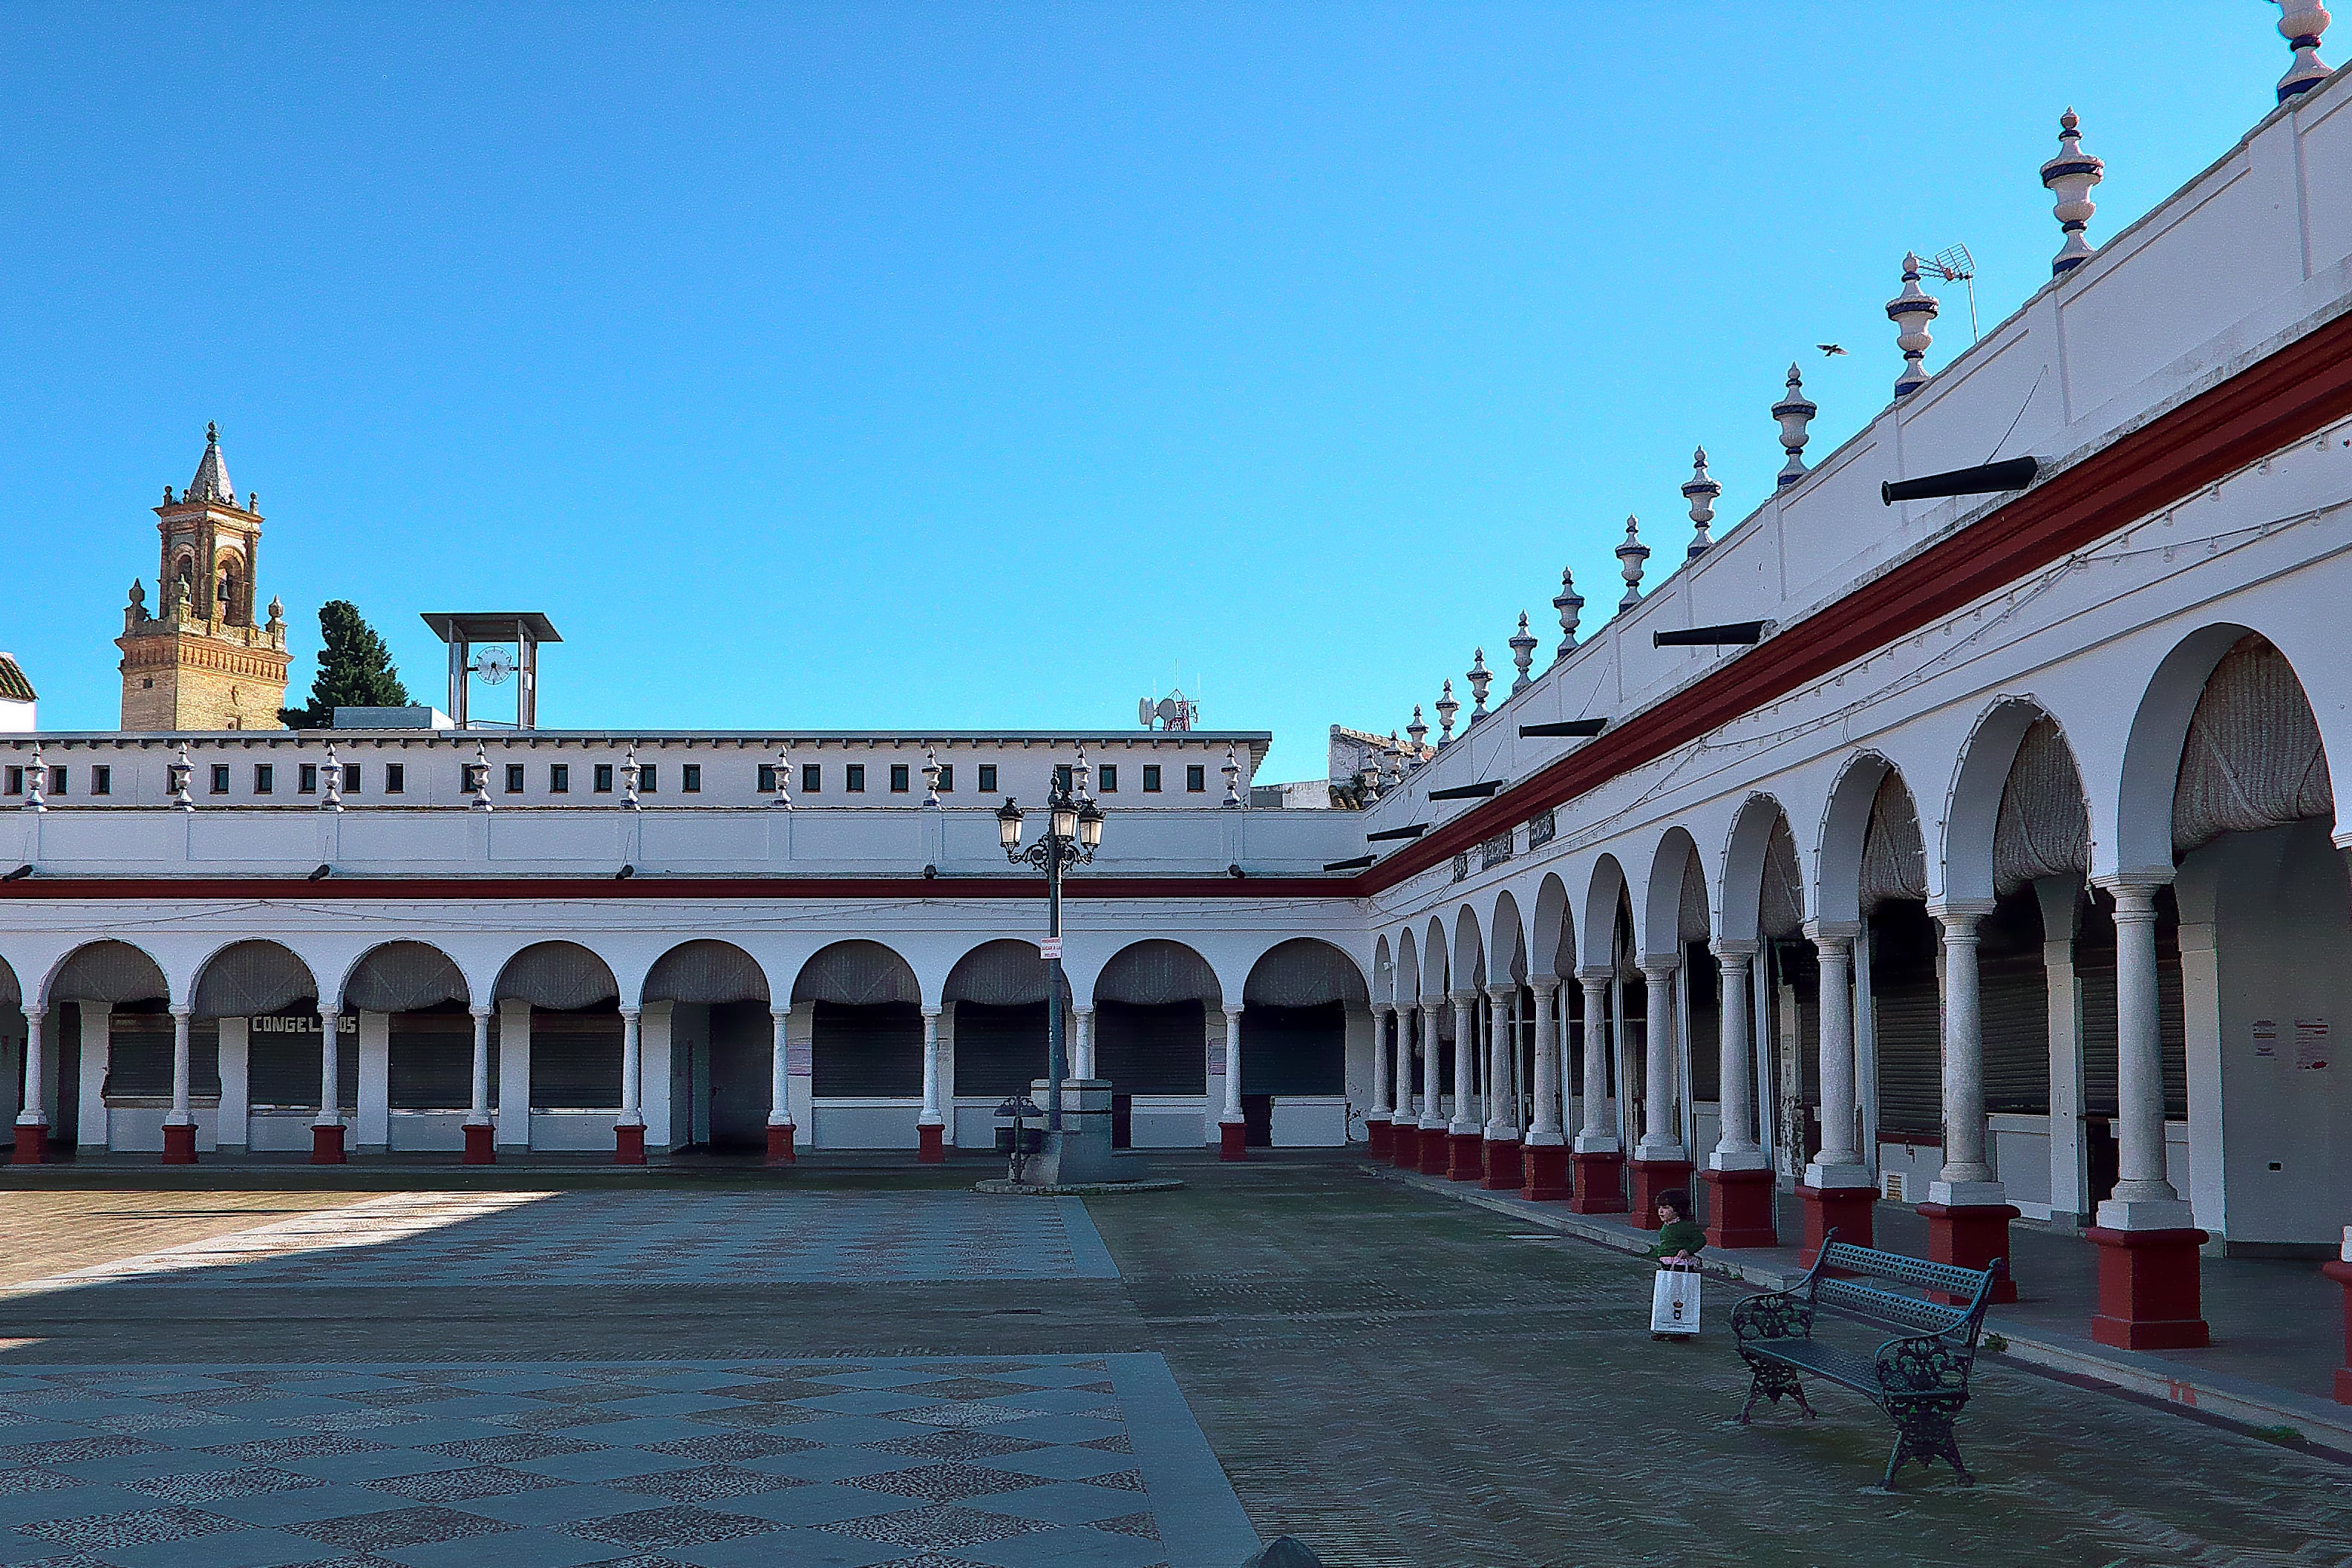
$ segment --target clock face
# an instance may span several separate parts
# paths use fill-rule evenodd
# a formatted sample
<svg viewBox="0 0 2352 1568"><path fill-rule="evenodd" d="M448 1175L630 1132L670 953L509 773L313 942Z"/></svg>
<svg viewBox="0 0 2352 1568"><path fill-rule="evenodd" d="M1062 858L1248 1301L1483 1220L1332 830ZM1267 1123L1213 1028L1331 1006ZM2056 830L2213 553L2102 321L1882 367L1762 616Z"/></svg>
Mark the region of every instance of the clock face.
<svg viewBox="0 0 2352 1568"><path fill-rule="evenodd" d="M487 684L496 686L503 683L515 673L516 660L513 653L503 647L493 647L483 650L478 655L473 668L475 674Z"/></svg>

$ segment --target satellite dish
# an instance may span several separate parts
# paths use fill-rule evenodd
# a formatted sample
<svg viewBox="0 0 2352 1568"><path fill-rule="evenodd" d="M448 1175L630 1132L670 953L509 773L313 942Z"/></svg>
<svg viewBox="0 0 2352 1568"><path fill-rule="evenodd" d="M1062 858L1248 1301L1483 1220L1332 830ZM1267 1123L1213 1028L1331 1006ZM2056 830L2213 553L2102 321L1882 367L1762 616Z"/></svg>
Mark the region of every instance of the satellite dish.
<svg viewBox="0 0 2352 1568"><path fill-rule="evenodd" d="M1157 716L1164 725L1173 726L1183 710L1173 698L1162 698L1157 707Z"/></svg>
<svg viewBox="0 0 2352 1568"><path fill-rule="evenodd" d="M1148 729L1152 725L1155 710L1151 700L1148 697L1139 700L1139 723Z"/></svg>

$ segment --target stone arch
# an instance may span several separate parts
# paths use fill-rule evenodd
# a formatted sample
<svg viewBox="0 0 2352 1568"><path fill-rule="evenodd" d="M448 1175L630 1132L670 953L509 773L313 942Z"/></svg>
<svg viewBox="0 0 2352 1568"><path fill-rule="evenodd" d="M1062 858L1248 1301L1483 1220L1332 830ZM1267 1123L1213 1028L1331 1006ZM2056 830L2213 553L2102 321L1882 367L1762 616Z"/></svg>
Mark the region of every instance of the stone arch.
<svg viewBox="0 0 2352 1568"><path fill-rule="evenodd" d="M1034 1006L1048 999L1048 966L1036 943L1023 939L999 938L978 943L961 956L951 967L941 987L942 1004L967 1003L991 1006ZM1062 988L1066 1004L1071 999L1066 978Z"/></svg>
<svg viewBox="0 0 2352 1568"><path fill-rule="evenodd" d="M575 1011L621 1000L621 989L609 964L590 948L570 941L553 940L530 943L509 957L502 966L493 990L493 1002L518 1001L552 1011Z"/></svg>
<svg viewBox="0 0 2352 1568"><path fill-rule="evenodd" d="M1564 977L1571 975L1575 965L1575 920L1562 879L1556 873L1547 873L1538 889L1530 941L1530 962L1535 973Z"/></svg>
<svg viewBox="0 0 2352 1568"><path fill-rule="evenodd" d="M50 972L36 998L39 1003L169 1001L172 992L160 963L144 949L120 939L106 939L79 945L62 957Z"/></svg>
<svg viewBox="0 0 2352 1568"><path fill-rule="evenodd" d="M1208 1089L1208 1049L1213 1027L1222 1040L1224 992L1213 965L1191 945L1163 937L1130 942L1114 953L1096 978L1090 994L1096 1071L1130 1095L1183 1097L1206 1095ZM1173 1129L1188 1112L1166 1111Z"/></svg>
<svg viewBox="0 0 2352 1568"><path fill-rule="evenodd" d="M1395 993L1394 963L1388 936L1381 932L1375 942L1371 993L1373 1001L1378 1005L1388 1005L1393 1003Z"/></svg>
<svg viewBox="0 0 2352 1568"><path fill-rule="evenodd" d="M1104 1000L1126 1002L1137 1005L1160 1005L1182 1001L1198 1001L1207 1008L1221 1009L1224 999L1213 965L1191 945L1170 939L1154 938L1130 942L1113 955L1096 979L1091 997L1097 1008Z"/></svg>
<svg viewBox="0 0 2352 1568"><path fill-rule="evenodd" d="M772 1004L772 990L764 969L751 954L731 942L712 939L695 939L671 948L654 963L639 990L645 1003L667 1002L693 1005Z"/></svg>
<svg viewBox="0 0 2352 1568"><path fill-rule="evenodd" d="M1455 989L1475 989L1485 971L1485 941L1476 912L1473 907L1465 903L1456 910L1450 972Z"/></svg>
<svg viewBox="0 0 2352 1568"><path fill-rule="evenodd" d="M790 993L794 1006L810 1006L811 1094L815 1100L913 1101L922 1094L924 998L915 970L907 958L887 944L868 939L848 939L823 946L802 964ZM903 1147L908 1141L902 1112L885 1109L869 1114L860 1110L836 1117L838 1127L827 1125L828 1112L820 1114L814 1142L843 1147Z"/></svg>
<svg viewBox="0 0 2352 1568"><path fill-rule="evenodd" d="M2132 719L2117 785L2115 869L2125 876L2168 881L2175 862L2174 811L2191 722L2205 700L2210 677L2232 651L2255 632L2234 621L2203 626L2177 641L2150 676Z"/></svg>
<svg viewBox="0 0 2352 1568"><path fill-rule="evenodd" d="M1293 937L1272 945L1253 963L1244 984L1244 1004L1309 1005L1335 1002L1359 1008L1369 1006L1370 992L1355 959L1337 945L1316 937ZM1286 963L1292 967L1289 975L1279 973Z"/></svg>
<svg viewBox="0 0 2352 1568"><path fill-rule="evenodd" d="M1627 881L1621 865L1613 855L1603 854L1594 864L1588 885L1582 923L1582 961L1589 967L1612 967L1617 963L1616 941L1620 911L1628 898Z"/></svg>
<svg viewBox="0 0 2352 1568"><path fill-rule="evenodd" d="M199 968L191 994L191 1011L194 1016L212 1018L278 1014L306 999L315 1004L321 997L318 982L307 963L283 944L261 938L233 942L212 954Z"/></svg>
<svg viewBox="0 0 2352 1568"><path fill-rule="evenodd" d="M1428 920L1423 949L1422 994L1424 1001L1435 1001L1447 996L1451 979L1449 960L1450 943L1442 917L1433 913Z"/></svg>
<svg viewBox="0 0 2352 1568"><path fill-rule="evenodd" d="M1678 953L1686 942L1711 935L1712 920L1696 845L1688 830L1676 826L1663 836L1652 859L1641 918L1641 946L1645 954L1670 955Z"/></svg>
<svg viewBox="0 0 2352 1568"><path fill-rule="evenodd" d="M1489 919L1488 966L1485 979L1487 984L1502 984L1524 980L1531 969L1525 935L1525 927L1516 898L1507 889L1497 892Z"/></svg>
<svg viewBox="0 0 2352 1568"><path fill-rule="evenodd" d="M1880 752L1862 752L1848 761L1831 794L1819 829L1813 904L1824 924L1856 924L1867 907L1888 896L1926 899L1925 859L1916 805L1895 765Z"/></svg>
<svg viewBox="0 0 2352 1568"><path fill-rule="evenodd" d="M847 939L827 944L810 956L796 973L791 994L794 1004L821 1002L845 1006L889 1005L920 1005L921 991L913 968L907 959L887 944L868 939Z"/></svg>
<svg viewBox="0 0 2352 1568"><path fill-rule="evenodd" d="M1940 879L1945 897L1957 900L1990 900L2041 876L2089 872L2090 823L2080 770L2062 727L2043 706L2030 697L2004 697L1984 710L1962 749L1948 798Z"/></svg>
<svg viewBox="0 0 2352 1568"><path fill-rule="evenodd" d="M0 1009L18 1008L24 1000L21 985L14 968L4 956L0 956Z"/></svg>
<svg viewBox="0 0 2352 1568"><path fill-rule="evenodd" d="M413 939L380 943L361 955L344 975L339 991L344 1006L352 1010L389 1014L417 1011L450 1005L470 1005L471 989L458 964L436 947Z"/></svg>
<svg viewBox="0 0 2352 1568"><path fill-rule="evenodd" d="M1726 846L1719 894L1718 933L1723 941L1751 941L1796 935L1805 919L1807 904L1794 838L1784 806L1774 795L1759 792L1749 795L1736 814Z"/></svg>
<svg viewBox="0 0 2352 1568"><path fill-rule="evenodd" d="M1417 1005L1421 996L1421 979L1419 953L1415 931L1409 925L1399 934L1398 955L1394 975L1394 999L1401 1008Z"/></svg>

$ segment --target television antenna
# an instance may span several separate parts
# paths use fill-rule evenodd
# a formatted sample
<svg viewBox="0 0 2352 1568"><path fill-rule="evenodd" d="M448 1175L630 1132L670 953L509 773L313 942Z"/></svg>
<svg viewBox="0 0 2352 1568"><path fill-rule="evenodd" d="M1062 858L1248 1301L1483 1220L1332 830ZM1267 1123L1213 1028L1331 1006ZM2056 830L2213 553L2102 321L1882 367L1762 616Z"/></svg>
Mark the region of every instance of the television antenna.
<svg viewBox="0 0 2352 1568"><path fill-rule="evenodd" d="M1975 267L1971 254L1964 244L1955 244L1928 258L1925 265L1946 282L1958 280L1966 284L1970 311L1972 342L1979 339L1977 307L1973 285Z"/></svg>

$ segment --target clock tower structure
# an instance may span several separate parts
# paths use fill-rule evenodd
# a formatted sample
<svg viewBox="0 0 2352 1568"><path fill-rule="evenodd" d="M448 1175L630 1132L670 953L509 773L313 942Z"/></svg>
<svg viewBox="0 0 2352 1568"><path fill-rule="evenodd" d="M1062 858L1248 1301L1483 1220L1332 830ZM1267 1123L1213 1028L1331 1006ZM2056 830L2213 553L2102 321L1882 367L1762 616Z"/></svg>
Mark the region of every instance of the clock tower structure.
<svg viewBox="0 0 2352 1568"><path fill-rule="evenodd" d="M265 623L257 624L254 612L258 544L263 522L255 494L239 506L228 477L215 426L207 426L207 446L184 495L176 498L167 485L156 511L160 539L157 611L151 615L141 582L132 583L121 637L121 729L146 731L279 729L289 664L281 605L272 598Z"/></svg>

